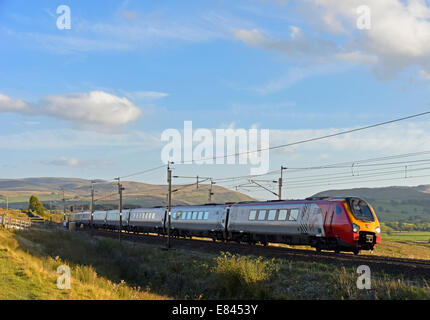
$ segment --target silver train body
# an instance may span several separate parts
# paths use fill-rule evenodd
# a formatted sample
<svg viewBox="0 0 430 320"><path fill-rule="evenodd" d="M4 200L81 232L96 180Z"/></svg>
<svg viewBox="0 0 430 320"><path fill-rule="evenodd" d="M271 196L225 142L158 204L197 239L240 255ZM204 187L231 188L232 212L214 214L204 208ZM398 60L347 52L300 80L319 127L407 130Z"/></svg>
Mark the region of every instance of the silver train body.
<svg viewBox="0 0 430 320"><path fill-rule="evenodd" d="M185 237L199 236L212 238L216 240L224 240L243 241L253 243L282 242L280 243L299 244L308 243L308 239L325 236L321 209L315 202L303 200L304 201L276 201L223 204L210 204L198 206L176 206L171 208L171 227L170 231L172 236ZM121 229L125 231L163 234L167 234L168 222L168 216L166 207L157 207L153 208L141 208L122 211ZM75 222L78 226L100 228L115 230L119 228L120 224L119 210L111 210L107 211L95 211L91 222L91 212L77 212L70 215L70 222ZM310 228L310 220L312 220L312 228Z"/></svg>

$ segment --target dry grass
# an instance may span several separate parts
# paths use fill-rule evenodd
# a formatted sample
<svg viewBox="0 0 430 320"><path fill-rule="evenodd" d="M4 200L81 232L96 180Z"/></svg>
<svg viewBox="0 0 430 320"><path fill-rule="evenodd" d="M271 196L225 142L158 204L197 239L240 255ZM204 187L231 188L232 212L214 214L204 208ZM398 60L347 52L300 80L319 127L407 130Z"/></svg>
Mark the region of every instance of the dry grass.
<svg viewBox="0 0 430 320"><path fill-rule="evenodd" d="M58 300L69 299L73 300L90 299L112 300L123 299L165 299L165 297L128 286L124 281L116 283L98 275L92 266L71 263L58 257L46 257L33 255L21 249L19 244L13 232L5 230L0 230L0 299L39 300ZM61 290L57 288L57 279L59 276L56 269L61 265L66 265L71 267L71 290ZM33 247L33 251L41 253L44 247L27 239L22 239L26 244L28 248Z"/></svg>

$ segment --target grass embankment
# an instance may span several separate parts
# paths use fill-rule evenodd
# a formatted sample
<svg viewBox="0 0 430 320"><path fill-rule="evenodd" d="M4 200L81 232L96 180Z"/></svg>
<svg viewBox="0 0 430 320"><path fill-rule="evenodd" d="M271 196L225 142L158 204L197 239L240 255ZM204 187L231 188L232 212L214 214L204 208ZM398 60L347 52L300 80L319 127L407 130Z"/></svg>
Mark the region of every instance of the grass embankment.
<svg viewBox="0 0 430 320"><path fill-rule="evenodd" d="M84 264L72 263L57 256L50 256L45 245L37 243L28 238L17 235L10 231L0 229L0 300L9 299L42 299L46 300L77 299L164 299L161 296L132 288L123 282L114 282L98 275L92 267ZM71 290L61 290L57 288L57 279L60 275L56 269L61 265L68 265L71 269ZM40 234L40 236L48 236L51 242L57 242L54 234ZM71 246L72 242L65 242L64 246ZM38 234L33 231L33 235Z"/></svg>
<svg viewBox="0 0 430 320"><path fill-rule="evenodd" d="M429 241L430 237L430 232L414 232L393 232L390 234L381 233L382 241L376 248L373 254L377 255L398 257L416 259L425 259L430 260L430 245Z"/></svg>
<svg viewBox="0 0 430 320"><path fill-rule="evenodd" d="M372 299L430 299L430 291L424 279L414 279L413 285L406 279L380 274L372 274L372 290L358 290L356 284L358 275L354 268L340 268L335 266L315 263L295 262L282 259L270 259L224 254L217 256L178 250L166 251L143 245L96 237L92 238L85 233L62 231L32 231L12 233L0 231L1 265L0 298L39 299L112 299L155 298L170 297L180 299ZM63 291L56 289L56 268L62 264L70 265L72 272L72 291ZM133 289L131 287L139 287L145 289Z"/></svg>

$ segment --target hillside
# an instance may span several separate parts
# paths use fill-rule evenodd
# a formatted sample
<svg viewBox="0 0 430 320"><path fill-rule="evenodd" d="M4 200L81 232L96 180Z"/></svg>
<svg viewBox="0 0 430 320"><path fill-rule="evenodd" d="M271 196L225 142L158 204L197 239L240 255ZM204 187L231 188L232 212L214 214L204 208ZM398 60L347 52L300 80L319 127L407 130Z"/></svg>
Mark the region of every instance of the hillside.
<svg viewBox="0 0 430 320"><path fill-rule="evenodd" d="M64 190L67 205L74 205L77 207L87 207L91 198L91 180L75 178L57 178L48 177L44 178L0 179L0 202L5 203L5 198L8 197L9 207L14 208L27 207L29 197L34 194L44 203L45 207L56 209L62 209L62 190ZM125 189L123 195L124 207L151 206L166 205L167 201L167 185L155 185L131 181L120 181ZM177 185L172 186L172 190L179 189L178 191L173 193L173 204L199 204L208 203L209 185L205 184L200 184L198 189L194 186L185 187ZM118 191L116 182L101 180L97 180L94 186L96 203L97 207L117 207ZM253 199L248 196L219 186L213 185L213 191L212 202L218 203L242 201L248 201Z"/></svg>
<svg viewBox="0 0 430 320"><path fill-rule="evenodd" d="M381 199L390 200L430 200L430 185L422 185L415 187L401 187L397 186L378 188L359 188L349 189L329 190L315 194L314 196L325 196L329 195L348 196L357 196L365 198L383 200Z"/></svg>
<svg viewBox="0 0 430 320"><path fill-rule="evenodd" d="M413 222L430 221L430 185L422 185L414 187L403 187L397 186L378 188L359 188L349 189L329 190L315 194L316 197L323 196L354 196L362 198L368 201L374 208L379 218L384 221L406 221Z"/></svg>

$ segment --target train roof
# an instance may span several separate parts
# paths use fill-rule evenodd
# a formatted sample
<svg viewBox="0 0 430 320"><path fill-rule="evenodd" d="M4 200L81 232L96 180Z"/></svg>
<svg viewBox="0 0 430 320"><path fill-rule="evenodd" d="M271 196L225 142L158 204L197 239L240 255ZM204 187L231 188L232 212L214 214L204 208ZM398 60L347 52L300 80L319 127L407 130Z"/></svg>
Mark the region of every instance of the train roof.
<svg viewBox="0 0 430 320"><path fill-rule="evenodd" d="M250 204L248 205L257 204L263 204L272 203L270 204L283 203L293 202L295 203L300 202L323 201L332 201L347 200L352 198L357 199L359 197L350 196L352 197L342 196L323 196L321 197L310 197L303 199L274 200L260 201L256 200L256 201L229 202L223 203L209 203L193 205L172 205L172 207L178 208L195 207L218 206L224 206L239 205ZM167 206L156 206L152 207L147 207L128 209L122 209L127 210L150 209L154 209L167 208ZM101 212L111 211L115 211L119 212L118 208L111 210L95 210ZM77 213L84 213L82 212L74 212Z"/></svg>

